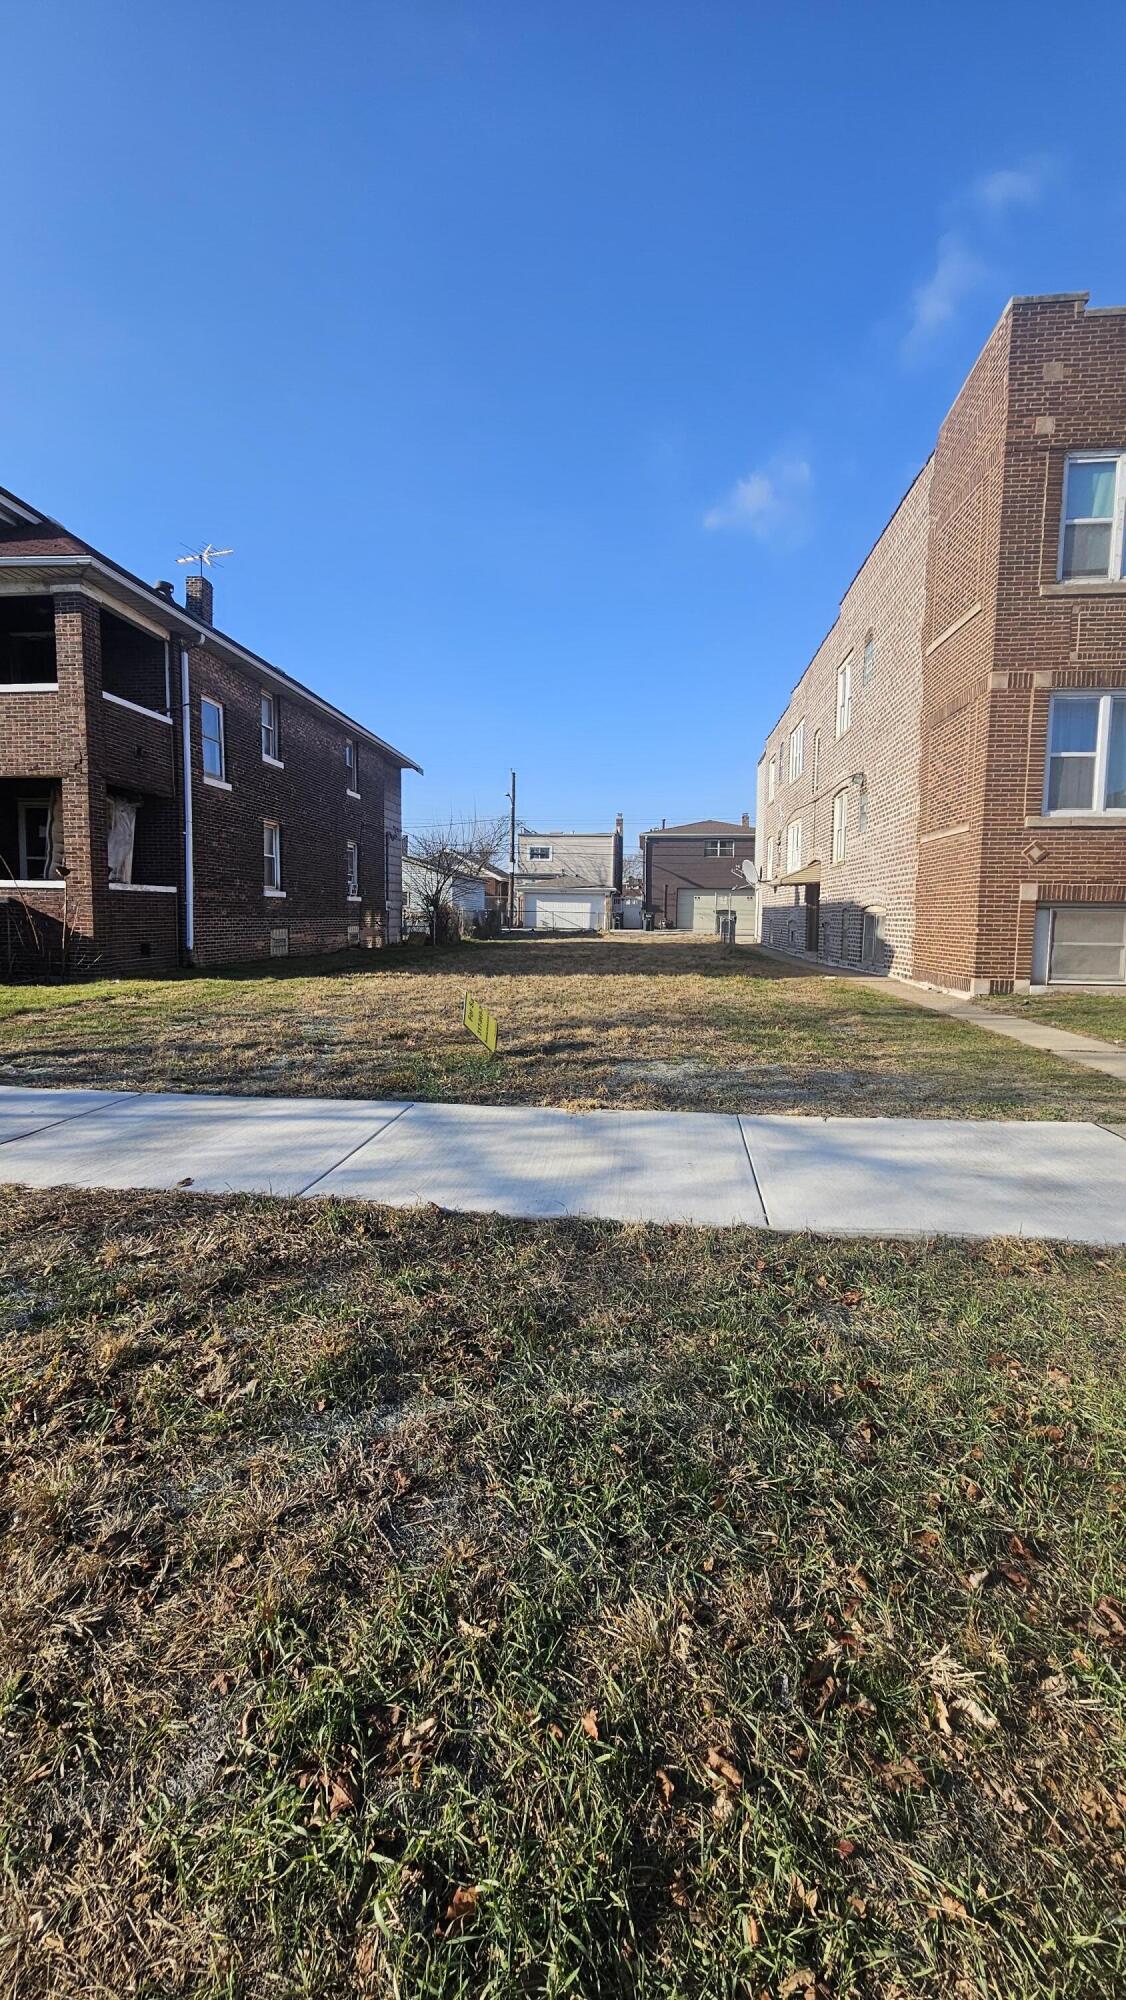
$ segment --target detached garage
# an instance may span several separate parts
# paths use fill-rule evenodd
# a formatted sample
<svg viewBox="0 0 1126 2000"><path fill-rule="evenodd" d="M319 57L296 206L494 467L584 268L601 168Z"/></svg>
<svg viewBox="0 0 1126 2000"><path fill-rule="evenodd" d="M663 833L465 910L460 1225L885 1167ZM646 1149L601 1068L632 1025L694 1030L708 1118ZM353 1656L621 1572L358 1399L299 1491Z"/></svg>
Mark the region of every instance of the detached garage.
<svg viewBox="0 0 1126 2000"><path fill-rule="evenodd" d="M681 888L676 893L676 926L678 930L687 930L714 935L717 928L717 915L721 912L735 912L737 920L737 935L749 940L753 933L754 896L752 892L730 891L715 889Z"/></svg>
<svg viewBox="0 0 1126 2000"><path fill-rule="evenodd" d="M606 895L586 892L530 891L524 895L524 928L540 931L569 932L602 932L606 927Z"/></svg>

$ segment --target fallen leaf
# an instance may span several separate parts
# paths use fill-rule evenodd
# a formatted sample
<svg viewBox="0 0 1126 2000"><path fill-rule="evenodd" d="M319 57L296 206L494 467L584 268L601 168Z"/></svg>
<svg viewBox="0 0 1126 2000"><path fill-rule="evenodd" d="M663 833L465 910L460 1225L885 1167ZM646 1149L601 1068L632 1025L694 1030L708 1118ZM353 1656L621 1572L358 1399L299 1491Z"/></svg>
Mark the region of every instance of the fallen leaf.
<svg viewBox="0 0 1126 2000"><path fill-rule="evenodd" d="M714 1746L707 1751L707 1763L709 1770L718 1774L726 1784L736 1789L742 1786L742 1775L734 1764Z"/></svg>
<svg viewBox="0 0 1126 2000"><path fill-rule="evenodd" d="M655 1773L655 1781L662 1796L662 1800L665 1805L670 1804L675 1793L675 1786L667 1771L663 1767L658 1767Z"/></svg>
<svg viewBox="0 0 1126 2000"><path fill-rule="evenodd" d="M586 1736L593 1741L599 1741L599 1734L597 1713L593 1708L583 1714L580 1720L580 1726Z"/></svg>
<svg viewBox="0 0 1126 2000"><path fill-rule="evenodd" d="M954 1920L969 1921L969 1913L964 1903L959 1899L943 1891L940 1899L940 1903L943 1913Z"/></svg>
<svg viewBox="0 0 1126 2000"><path fill-rule="evenodd" d="M836 1851L839 1858L844 1859L850 1858L856 1851L855 1843L847 1837L841 1837L836 1844Z"/></svg>
<svg viewBox="0 0 1126 2000"><path fill-rule="evenodd" d="M761 1938L761 1931L760 1926L754 1915L748 1911L743 1915L743 1928L748 1945L753 1948L757 1947Z"/></svg>
<svg viewBox="0 0 1126 2000"><path fill-rule="evenodd" d="M934 1689L932 1695L937 1725L941 1733L947 1737L951 1737L953 1732L946 1703L941 1693Z"/></svg>
<svg viewBox="0 0 1126 2000"><path fill-rule="evenodd" d="M953 1707L960 1713L964 1715L978 1727L984 1730L992 1730L998 1726L997 1718L969 1695L957 1695L952 1698Z"/></svg>
<svg viewBox="0 0 1126 2000"><path fill-rule="evenodd" d="M478 1905L480 1891L476 1885L459 1885L455 1889L446 1910L446 1919L451 1928L457 1928L469 1920Z"/></svg>

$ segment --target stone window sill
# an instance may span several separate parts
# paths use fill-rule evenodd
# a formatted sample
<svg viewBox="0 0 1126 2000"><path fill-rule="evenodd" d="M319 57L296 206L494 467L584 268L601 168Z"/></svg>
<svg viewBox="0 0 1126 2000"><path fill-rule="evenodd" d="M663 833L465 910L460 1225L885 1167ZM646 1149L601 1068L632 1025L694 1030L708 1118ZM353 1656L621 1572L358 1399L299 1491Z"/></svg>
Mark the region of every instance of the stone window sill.
<svg viewBox="0 0 1126 2000"><path fill-rule="evenodd" d="M285 766L283 761L263 751L262 756L263 763L277 770L284 770Z"/></svg>
<svg viewBox="0 0 1126 2000"><path fill-rule="evenodd" d="M361 799L361 793L350 788L346 788L346 796L349 798L357 801Z"/></svg>
<svg viewBox="0 0 1126 2000"><path fill-rule="evenodd" d="M283 889L266 886L263 891L264 897L272 899L285 899L287 892Z"/></svg>
<svg viewBox="0 0 1126 2000"><path fill-rule="evenodd" d="M1083 814L1058 814L1039 816L1025 816L1024 825L1029 828L1051 828L1096 830L1103 829L1121 833L1126 823L1126 811L1111 811Z"/></svg>
<svg viewBox="0 0 1126 2000"><path fill-rule="evenodd" d="M1090 596L1126 596L1126 579L1115 580L1111 579L1068 579L1040 586L1041 594L1047 596L1067 596L1071 595Z"/></svg>
<svg viewBox="0 0 1126 2000"><path fill-rule="evenodd" d="M209 787L229 792L233 789L230 781L205 773L203 777L203 784Z"/></svg>

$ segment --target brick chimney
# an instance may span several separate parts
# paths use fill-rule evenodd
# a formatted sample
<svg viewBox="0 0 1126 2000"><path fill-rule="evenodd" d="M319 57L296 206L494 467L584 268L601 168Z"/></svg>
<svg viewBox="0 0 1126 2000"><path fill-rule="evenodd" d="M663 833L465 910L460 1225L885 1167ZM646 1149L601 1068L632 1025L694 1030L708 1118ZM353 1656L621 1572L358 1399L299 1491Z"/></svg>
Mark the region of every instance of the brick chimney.
<svg viewBox="0 0 1126 2000"><path fill-rule="evenodd" d="M190 573L186 581L185 600L188 611L203 624L213 625L213 588L210 578Z"/></svg>

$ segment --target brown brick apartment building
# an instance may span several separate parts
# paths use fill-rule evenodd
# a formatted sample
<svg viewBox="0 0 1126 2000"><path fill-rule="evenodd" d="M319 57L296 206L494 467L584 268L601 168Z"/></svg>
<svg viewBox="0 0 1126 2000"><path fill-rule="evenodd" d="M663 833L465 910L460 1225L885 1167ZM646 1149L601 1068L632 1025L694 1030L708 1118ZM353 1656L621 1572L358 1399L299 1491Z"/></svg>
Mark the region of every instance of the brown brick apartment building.
<svg viewBox="0 0 1126 2000"><path fill-rule="evenodd" d="M651 927L714 931L719 911L735 909L742 928L752 914L755 835L747 814L738 823L715 819L652 828L639 835L643 867L643 906Z"/></svg>
<svg viewBox="0 0 1126 2000"><path fill-rule="evenodd" d="M795 688L757 766L761 940L769 945L838 963L867 965L962 992L1012 991L1046 983L1111 984L1126 981L1126 309L1091 309L1084 293L1011 301L942 425L935 450L847 591L835 624Z"/></svg>
<svg viewBox="0 0 1126 2000"><path fill-rule="evenodd" d="M167 583L147 586L50 518L0 489L0 976L23 970L133 971L329 950L398 939L401 907L401 773L419 766L286 674L213 627L211 579L191 576L181 606Z"/></svg>

